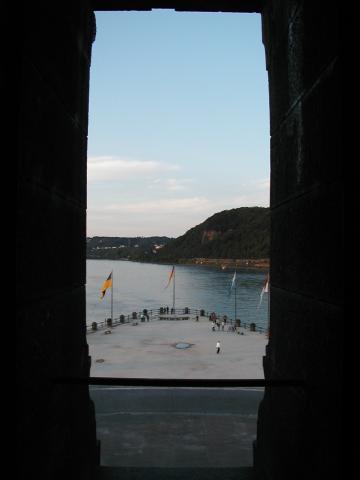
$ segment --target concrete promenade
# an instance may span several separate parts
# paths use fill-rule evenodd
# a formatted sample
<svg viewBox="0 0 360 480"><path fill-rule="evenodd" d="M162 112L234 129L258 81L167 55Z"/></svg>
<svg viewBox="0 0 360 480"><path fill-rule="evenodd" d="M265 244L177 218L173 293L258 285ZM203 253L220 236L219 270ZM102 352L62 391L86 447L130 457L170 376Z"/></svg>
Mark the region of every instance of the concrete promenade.
<svg viewBox="0 0 360 480"><path fill-rule="evenodd" d="M227 329L213 332L208 318L201 318L197 323L194 316L188 320L178 321L162 320L140 323L136 325L128 324L119 325L110 329L97 331L87 335L89 350L92 359L91 376L107 377L186 378L250 378L263 379L262 358L265 354L265 347L268 339L262 334L241 328L239 334ZM180 343L188 343L190 348L180 349L175 347ZM220 355L216 355L216 344L219 340L221 345Z"/></svg>

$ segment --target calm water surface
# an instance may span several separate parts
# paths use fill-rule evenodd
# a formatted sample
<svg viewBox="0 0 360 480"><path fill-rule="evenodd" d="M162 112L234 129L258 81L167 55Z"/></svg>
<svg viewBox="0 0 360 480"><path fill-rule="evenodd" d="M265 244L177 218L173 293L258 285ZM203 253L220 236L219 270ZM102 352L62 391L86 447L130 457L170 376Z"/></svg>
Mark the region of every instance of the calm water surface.
<svg viewBox="0 0 360 480"><path fill-rule="evenodd" d="M113 298L114 318L122 314L127 315L134 311L157 309L162 306L172 306L173 291L172 284L165 290L172 265L163 265L123 261L99 260L87 260L87 322L89 326L93 321L100 322L111 315L110 288L102 301L100 297L100 290L104 281L113 269ZM229 297L229 291L234 271L202 266L176 265L176 308L186 307L214 311L221 316L225 314L234 319L235 301L234 289ZM263 299L259 308L260 295L267 271L253 270L238 270L237 275L236 299L237 305L237 318L246 323L252 322L265 327L267 323L268 307L268 294L264 294Z"/></svg>

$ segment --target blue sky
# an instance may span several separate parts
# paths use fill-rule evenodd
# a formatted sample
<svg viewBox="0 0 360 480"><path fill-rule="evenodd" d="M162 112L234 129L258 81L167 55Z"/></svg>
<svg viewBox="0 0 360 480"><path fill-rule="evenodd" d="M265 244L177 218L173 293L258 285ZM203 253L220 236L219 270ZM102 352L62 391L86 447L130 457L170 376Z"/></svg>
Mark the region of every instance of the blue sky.
<svg viewBox="0 0 360 480"><path fill-rule="evenodd" d="M264 50L261 38L261 20L259 14L180 13L168 10L156 10L149 12L96 12L97 34L93 47L90 80L88 159L88 235L129 236L163 235L177 237L215 213L232 208L269 205L269 120L268 87Z"/></svg>

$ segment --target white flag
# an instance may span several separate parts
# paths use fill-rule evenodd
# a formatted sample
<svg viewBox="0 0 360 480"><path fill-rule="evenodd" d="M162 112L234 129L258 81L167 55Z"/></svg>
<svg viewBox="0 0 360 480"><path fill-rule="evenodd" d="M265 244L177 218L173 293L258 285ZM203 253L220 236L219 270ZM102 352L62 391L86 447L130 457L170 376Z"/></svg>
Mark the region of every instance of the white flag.
<svg viewBox="0 0 360 480"><path fill-rule="evenodd" d="M229 293L229 296L231 296L231 294L232 290L235 285L236 279L236 270L235 270L232 280Z"/></svg>
<svg viewBox="0 0 360 480"><path fill-rule="evenodd" d="M258 307L259 308L261 304L263 296L264 293L268 293L269 289L269 275L267 275L266 279L265 279L263 287L260 295L260 299Z"/></svg>

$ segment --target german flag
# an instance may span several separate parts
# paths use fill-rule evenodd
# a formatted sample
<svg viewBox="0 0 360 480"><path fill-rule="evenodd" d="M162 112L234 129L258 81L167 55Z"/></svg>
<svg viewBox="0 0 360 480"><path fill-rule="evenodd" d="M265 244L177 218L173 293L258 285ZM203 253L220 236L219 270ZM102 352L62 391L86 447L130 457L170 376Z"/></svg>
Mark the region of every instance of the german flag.
<svg viewBox="0 0 360 480"><path fill-rule="evenodd" d="M101 297L99 298L103 299L105 295L107 289L111 287L112 285L112 273L114 272L111 272L107 279L104 282L101 291Z"/></svg>

